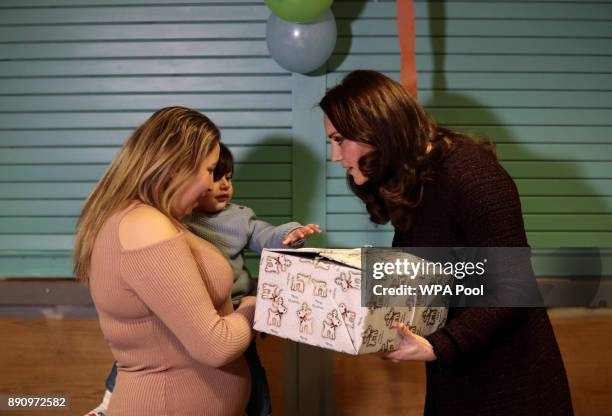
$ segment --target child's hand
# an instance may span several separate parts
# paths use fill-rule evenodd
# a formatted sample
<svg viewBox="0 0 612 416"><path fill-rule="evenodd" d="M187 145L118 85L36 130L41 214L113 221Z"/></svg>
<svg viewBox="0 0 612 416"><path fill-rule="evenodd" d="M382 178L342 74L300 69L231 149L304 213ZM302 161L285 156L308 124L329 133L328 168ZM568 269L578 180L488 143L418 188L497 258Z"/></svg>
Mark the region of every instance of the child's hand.
<svg viewBox="0 0 612 416"><path fill-rule="evenodd" d="M249 295L241 298L240 301L239 308L246 305L246 306L255 305L256 301L256 297L254 296Z"/></svg>
<svg viewBox="0 0 612 416"><path fill-rule="evenodd" d="M300 228L297 228L287 235L286 239L282 243L285 245L290 245L300 240L306 239L316 232L317 233L321 233L320 225L315 224L308 224Z"/></svg>

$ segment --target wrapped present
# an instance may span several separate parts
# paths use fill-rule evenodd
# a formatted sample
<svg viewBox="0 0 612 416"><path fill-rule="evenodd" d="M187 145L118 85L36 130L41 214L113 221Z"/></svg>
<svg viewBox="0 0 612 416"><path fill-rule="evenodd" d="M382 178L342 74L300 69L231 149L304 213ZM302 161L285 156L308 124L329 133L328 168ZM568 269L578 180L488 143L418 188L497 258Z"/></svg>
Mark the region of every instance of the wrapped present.
<svg viewBox="0 0 612 416"><path fill-rule="evenodd" d="M405 306L363 307L361 301L362 272L361 267L361 249L321 249L308 248L295 250L283 249L266 249L262 251L259 273L254 328L259 331L307 344L355 355L394 350L400 341L395 326L402 321L414 332L424 336L433 332L443 325L446 319L447 309L440 307Z"/></svg>

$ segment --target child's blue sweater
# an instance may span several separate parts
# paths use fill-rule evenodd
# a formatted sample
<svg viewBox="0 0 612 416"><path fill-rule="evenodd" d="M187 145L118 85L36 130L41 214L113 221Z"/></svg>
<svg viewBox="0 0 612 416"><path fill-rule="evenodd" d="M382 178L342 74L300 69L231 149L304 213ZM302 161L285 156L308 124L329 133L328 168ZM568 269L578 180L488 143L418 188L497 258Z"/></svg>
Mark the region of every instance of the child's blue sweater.
<svg viewBox="0 0 612 416"><path fill-rule="evenodd" d="M277 226L272 225L264 221L257 220L254 211L247 207L228 203L222 211L212 214L194 210L190 216L184 218L183 222L190 228L193 233L215 245L228 259L232 268L234 281L232 292L232 299L234 306L238 305L242 297L254 292L254 283L244 263L243 250L247 248L259 254L265 248L289 248L281 243L291 231L302 226L296 222L291 222ZM300 240L289 247L298 248L304 245L304 241Z"/></svg>

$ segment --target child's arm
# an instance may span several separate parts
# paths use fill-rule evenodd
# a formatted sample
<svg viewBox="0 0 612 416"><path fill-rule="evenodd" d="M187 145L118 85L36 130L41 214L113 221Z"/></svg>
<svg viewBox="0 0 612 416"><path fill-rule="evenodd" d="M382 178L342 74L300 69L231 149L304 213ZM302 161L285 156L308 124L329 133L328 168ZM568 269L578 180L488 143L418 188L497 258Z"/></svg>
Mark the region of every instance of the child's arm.
<svg viewBox="0 0 612 416"><path fill-rule="evenodd" d="M306 238L315 232L320 232L319 226L312 224L303 227L300 223L295 222L291 222L277 226L268 223L257 219L255 213L249 208L245 207L245 212L248 231L248 248L253 251L259 253L265 248L288 248L286 247L297 248L302 247Z"/></svg>

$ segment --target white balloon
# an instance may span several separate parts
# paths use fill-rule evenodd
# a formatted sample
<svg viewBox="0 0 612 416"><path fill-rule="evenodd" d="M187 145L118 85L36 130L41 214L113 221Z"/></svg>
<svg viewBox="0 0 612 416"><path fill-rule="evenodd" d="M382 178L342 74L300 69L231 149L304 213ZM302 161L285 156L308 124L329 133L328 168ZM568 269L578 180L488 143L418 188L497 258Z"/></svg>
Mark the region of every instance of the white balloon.
<svg viewBox="0 0 612 416"><path fill-rule="evenodd" d="M282 67L292 72L303 73L311 72L324 64L331 55L334 49L337 37L337 32L335 19L331 10L327 10L324 14L312 22L300 24L286 21L273 14L268 18L266 29L266 39L268 48L273 59Z"/></svg>

